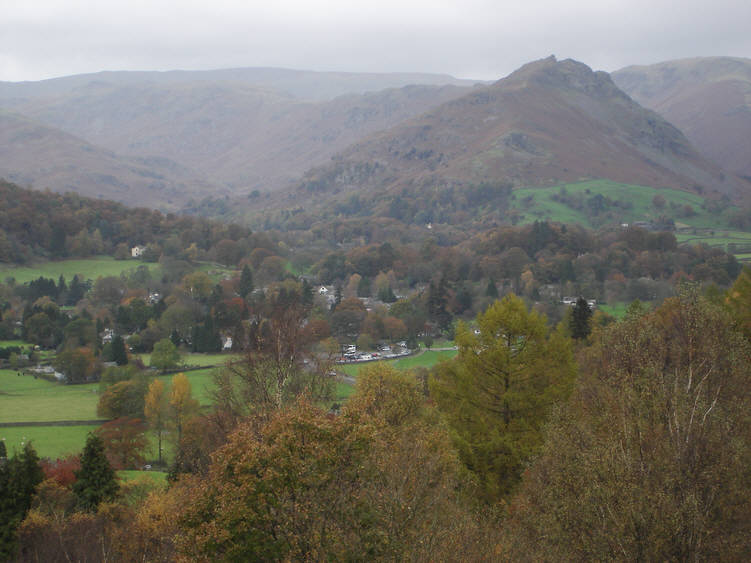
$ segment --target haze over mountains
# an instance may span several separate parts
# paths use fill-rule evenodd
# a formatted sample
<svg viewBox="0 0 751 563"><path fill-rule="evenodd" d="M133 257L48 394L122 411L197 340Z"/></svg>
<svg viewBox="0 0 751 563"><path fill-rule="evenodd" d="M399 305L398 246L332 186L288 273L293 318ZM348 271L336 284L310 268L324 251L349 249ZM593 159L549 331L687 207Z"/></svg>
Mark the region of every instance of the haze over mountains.
<svg viewBox="0 0 751 563"><path fill-rule="evenodd" d="M749 183L727 171L749 176L750 135L743 136L748 107L748 60L700 60L701 74L685 62L677 63L679 70L628 68L615 74L616 82L664 117L642 107L617 87L608 75L571 60L557 61L553 57L528 64L490 86L439 75L388 75L304 72L275 69L241 69L201 72L108 72L29 83L0 83L0 176L41 189L72 190L138 205L177 209L192 199L228 196L244 202L252 191L288 193L278 205L326 205L352 191L374 199L387 192L489 183L529 186L551 185L591 178L605 178L620 182L736 195L749 191ZM740 119L692 119L691 113L727 112L735 106ZM673 121L689 133L689 138L667 121ZM712 123L725 127L718 134ZM727 96L711 96L720 89Z"/></svg>
<svg viewBox="0 0 751 563"><path fill-rule="evenodd" d="M39 82L0 85L0 105L25 117L27 125L38 133L41 127L53 128L74 136L57 135L56 141L71 148L52 151L69 153L70 178L57 177L57 183L70 190L73 185L88 195L103 195L122 201L155 205L164 204L163 194L150 192L125 177L119 181L134 188L130 197L106 188L100 191L80 178L94 175L120 177L129 160L117 161L123 157L167 161L182 172L192 169L194 178L202 184L209 177L212 188L204 187L202 195L244 194L255 189L274 190L294 180L312 166L327 161L332 154L373 131L383 129L466 92L468 82L435 75L366 75L300 72L269 69L238 71L155 73L106 73ZM6 175L43 187L53 179L33 162L45 158L43 147L37 144L34 159L16 159L10 146L0 151L0 168ZM90 160L72 157L82 145L82 140L112 152L92 169ZM172 193L173 203L184 203L197 194L187 185L184 194ZM174 178L167 170L154 171L170 185L177 185L185 178ZM310 101L295 97L319 98L337 95L334 100ZM247 84L255 80L276 90ZM374 87L378 92L343 94L348 91L361 92ZM446 83L435 87L433 82Z"/></svg>
<svg viewBox="0 0 751 563"><path fill-rule="evenodd" d="M726 169L736 174L751 177L751 59L723 57L709 57L673 61L647 66L630 66L612 74L614 82L639 103L656 111L683 131L697 149Z"/></svg>

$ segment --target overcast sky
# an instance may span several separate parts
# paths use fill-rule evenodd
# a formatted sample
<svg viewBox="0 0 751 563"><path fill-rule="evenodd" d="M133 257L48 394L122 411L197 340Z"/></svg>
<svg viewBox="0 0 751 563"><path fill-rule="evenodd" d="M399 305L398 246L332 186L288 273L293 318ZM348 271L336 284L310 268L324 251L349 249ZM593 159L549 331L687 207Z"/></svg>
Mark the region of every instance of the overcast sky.
<svg viewBox="0 0 751 563"><path fill-rule="evenodd" d="M647 64L676 58L716 55L751 57L751 0L268 0L29 0L0 0L0 81L34 80L102 70L168 70L265 66L317 70L392 72L396 71L448 73L461 78L498 79L531 60L554 54L560 59L575 58L598 70L612 71L630 64Z"/></svg>

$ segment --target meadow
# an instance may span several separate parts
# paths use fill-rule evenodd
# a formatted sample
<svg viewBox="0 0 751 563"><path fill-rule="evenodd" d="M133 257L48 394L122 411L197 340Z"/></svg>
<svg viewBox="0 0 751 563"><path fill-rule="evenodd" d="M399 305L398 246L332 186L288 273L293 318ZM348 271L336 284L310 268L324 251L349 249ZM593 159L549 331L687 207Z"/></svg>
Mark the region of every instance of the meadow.
<svg viewBox="0 0 751 563"><path fill-rule="evenodd" d="M5 440L7 452L12 455L13 451L21 448L23 443L31 441L39 456L53 459L64 457L68 454L76 454L81 452L85 444L88 433L95 430L98 426L94 425L84 425L80 426L46 426L0 427L0 439Z"/></svg>
<svg viewBox="0 0 751 563"><path fill-rule="evenodd" d="M40 277L50 278L57 281L60 275L64 276L68 283L76 275L84 280L89 279L95 280L100 277L113 276L119 276L124 272L134 270L141 265L147 266L153 275L157 275L161 267L155 263L145 263L134 260L119 260L106 256L101 256L89 259L71 259L67 260L42 262L26 266L0 266L0 279L4 280L13 277L18 284L29 282Z"/></svg>
<svg viewBox="0 0 751 563"><path fill-rule="evenodd" d="M554 201L553 197L565 192L570 196L582 196L585 200L598 194L615 201L623 201L630 204L630 209L612 208L607 222L616 224L653 220L662 215L674 218L676 225L720 229L728 229L727 214L715 214L702 209L704 198L696 194L679 190L664 188L659 189L645 186L623 184L607 180L591 180L583 182L547 187L522 188L514 190L511 207L520 213L520 223L528 223L538 220L547 220L568 223L577 223L590 228L597 227L587 214L558 201ZM657 209L653 204L653 198L658 195L662 196L667 204L661 209ZM685 205L691 206L696 215L689 217L678 216Z"/></svg>

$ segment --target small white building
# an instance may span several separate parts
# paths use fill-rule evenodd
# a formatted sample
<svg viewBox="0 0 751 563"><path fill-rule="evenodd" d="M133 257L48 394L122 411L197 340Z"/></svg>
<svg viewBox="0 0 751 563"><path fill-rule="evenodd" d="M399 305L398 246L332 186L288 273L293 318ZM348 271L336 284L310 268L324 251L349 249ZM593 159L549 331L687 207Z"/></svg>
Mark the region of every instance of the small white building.
<svg viewBox="0 0 751 563"><path fill-rule="evenodd" d="M233 343L233 341L231 337L224 337L222 340L222 351L231 351Z"/></svg>
<svg viewBox="0 0 751 563"><path fill-rule="evenodd" d="M131 248L131 256L134 258L139 258L143 253L146 249L146 247L144 246L138 245Z"/></svg>

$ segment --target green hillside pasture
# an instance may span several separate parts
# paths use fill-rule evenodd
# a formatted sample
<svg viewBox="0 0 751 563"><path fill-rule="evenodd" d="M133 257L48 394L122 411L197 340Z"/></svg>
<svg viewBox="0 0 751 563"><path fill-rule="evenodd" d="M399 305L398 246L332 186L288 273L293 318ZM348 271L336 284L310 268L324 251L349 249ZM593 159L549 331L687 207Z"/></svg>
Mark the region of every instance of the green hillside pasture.
<svg viewBox="0 0 751 563"><path fill-rule="evenodd" d="M718 247L728 252L732 252L740 260L747 260L751 253L751 233L739 231L727 230L697 230L694 232L680 232L675 235L679 243L692 244L706 244L711 247Z"/></svg>
<svg viewBox="0 0 751 563"><path fill-rule="evenodd" d="M401 370L406 370L418 367L430 368L438 362L453 358L457 354L457 350L427 350L422 353L398 359L382 360L376 363L383 362ZM361 363L342 364L336 366L337 371L341 371L355 378L361 369L376 362L363 362Z"/></svg>
<svg viewBox="0 0 751 563"><path fill-rule="evenodd" d="M604 222L611 223L631 223L635 221L652 220L663 214L674 219L678 223L690 226L712 228L728 228L726 217L708 213L701 207L704 199L699 195L679 190L664 188L659 189L646 186L624 184L606 180L592 180L583 182L550 187L522 188L513 191L514 199L510 205L521 213L521 223L528 223L538 220L547 220L565 223L575 223L590 227L595 227L585 213L553 200L552 196L558 194L564 189L570 195L580 195L586 199L598 194L615 201L625 201L633 206L629 209L612 208L612 218ZM662 210L656 210L651 201L656 195L660 195L666 200L666 204ZM696 213L693 217L679 217L679 212L686 205L690 205ZM671 204L678 206L677 210L672 208Z"/></svg>
<svg viewBox="0 0 751 563"><path fill-rule="evenodd" d="M5 440L7 452L11 455L14 449L20 450L22 443L30 441L40 457L45 457L53 459L63 457L69 454L79 454L83 449L88 433L94 431L98 426L84 425L80 426L45 426L23 427L0 427L0 438Z"/></svg>
<svg viewBox="0 0 751 563"><path fill-rule="evenodd" d="M134 260L116 260L112 257L101 256L91 259L77 259L43 262L28 266L0 266L0 281L11 277L21 284L39 278L40 276L57 280L60 275L64 276L67 282L71 281L74 275L88 279L96 280L99 276L119 276L123 272L134 270L141 265L146 265L154 276L158 273L159 265L154 263L145 263Z"/></svg>
<svg viewBox="0 0 751 563"><path fill-rule="evenodd" d="M0 370L0 422L46 422L66 420L97 420L96 407L99 399L98 384L68 385L55 383L28 375L17 376L14 370Z"/></svg>

